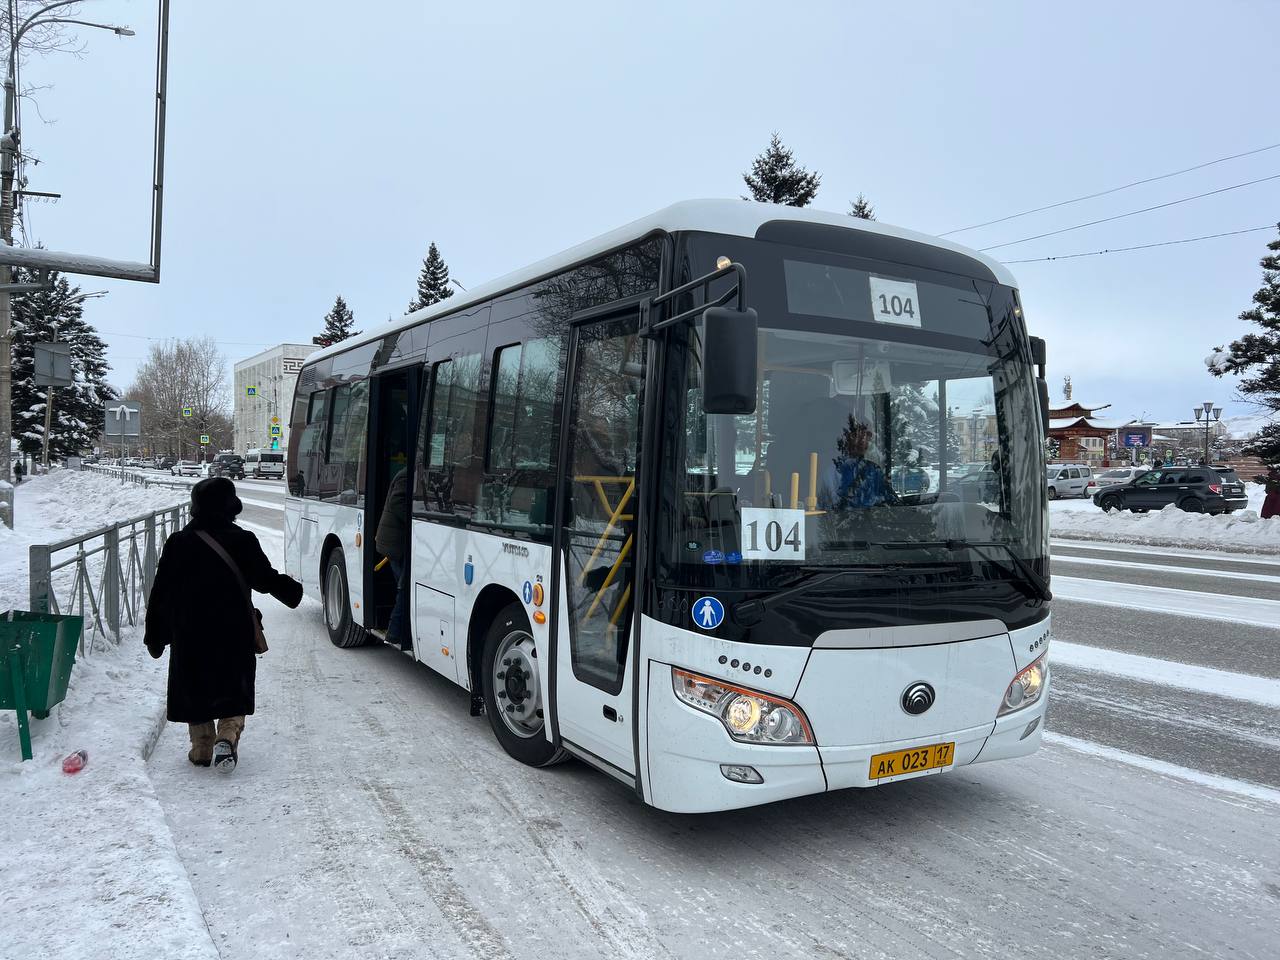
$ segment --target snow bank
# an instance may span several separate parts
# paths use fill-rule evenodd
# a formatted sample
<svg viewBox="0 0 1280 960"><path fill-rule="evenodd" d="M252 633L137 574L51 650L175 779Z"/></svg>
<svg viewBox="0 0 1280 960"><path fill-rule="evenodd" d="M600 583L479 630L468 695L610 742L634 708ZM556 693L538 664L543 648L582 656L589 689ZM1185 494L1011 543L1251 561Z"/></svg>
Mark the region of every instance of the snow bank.
<svg viewBox="0 0 1280 960"><path fill-rule="evenodd" d="M1054 502L1050 510L1051 535L1079 539L1088 539L1195 548L1213 547L1239 551L1280 554L1280 517L1261 520L1259 512L1264 493L1261 484L1247 483L1246 488L1250 499L1249 508L1229 515L1213 516L1183 512L1173 505L1145 514L1115 511L1105 513L1088 501Z"/></svg>
<svg viewBox="0 0 1280 960"><path fill-rule="evenodd" d="M76 659L66 700L44 720L31 719L34 761L22 762L14 712L0 713L0 872L7 881L0 908L4 956L54 958L215 958L217 954L144 765L164 721L165 667L148 656L137 631L129 630L119 648L99 642L91 656ZM61 471L19 485L16 530L0 529L0 610L27 606L27 545L55 540L177 503L174 491L147 489L93 474ZM89 751L87 768L72 777L61 773L61 758L81 748Z"/></svg>

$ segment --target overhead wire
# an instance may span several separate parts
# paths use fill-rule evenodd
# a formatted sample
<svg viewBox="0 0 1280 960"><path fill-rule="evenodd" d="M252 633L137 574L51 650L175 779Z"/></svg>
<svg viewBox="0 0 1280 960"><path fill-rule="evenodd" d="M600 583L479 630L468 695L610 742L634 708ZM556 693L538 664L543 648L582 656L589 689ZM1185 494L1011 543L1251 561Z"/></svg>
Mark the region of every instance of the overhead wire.
<svg viewBox="0 0 1280 960"><path fill-rule="evenodd" d="M162 342L174 339L173 337L156 337L144 335L98 330L100 336L111 336L132 338L158 342ZM241 346L273 346L272 342L237 341L215 340L214 342L222 345Z"/></svg>
<svg viewBox="0 0 1280 960"><path fill-rule="evenodd" d="M1007 261L1000 261L1006 264L1021 264L1071 259L1104 255L1195 242L1268 230L1280 229L1280 223L1263 226L1188 238L1086 252Z"/></svg>
<svg viewBox="0 0 1280 960"><path fill-rule="evenodd" d="M942 237L1000 223L1064 206L1104 196L1137 186L1169 178L1225 162L1280 148L1278 143L1219 158L1161 175L1145 178L1097 192L1041 206L974 225L953 229L936 235Z"/></svg>
<svg viewBox="0 0 1280 960"><path fill-rule="evenodd" d="M1170 207L1187 202L1261 183L1280 179L1280 174L1269 176L1158 204L1123 213L1078 224L1018 239L978 248L983 252L1057 235L1095 225L1110 222L1151 211Z"/></svg>

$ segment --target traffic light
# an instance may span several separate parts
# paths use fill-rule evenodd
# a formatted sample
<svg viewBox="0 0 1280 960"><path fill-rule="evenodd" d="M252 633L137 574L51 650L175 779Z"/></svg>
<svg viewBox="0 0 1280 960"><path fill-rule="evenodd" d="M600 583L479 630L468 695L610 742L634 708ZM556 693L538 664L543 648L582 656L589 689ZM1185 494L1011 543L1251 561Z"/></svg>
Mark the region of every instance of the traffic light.
<svg viewBox="0 0 1280 960"><path fill-rule="evenodd" d="M279 438L273 438L271 441L271 445L270 449L275 450L279 450Z"/></svg>

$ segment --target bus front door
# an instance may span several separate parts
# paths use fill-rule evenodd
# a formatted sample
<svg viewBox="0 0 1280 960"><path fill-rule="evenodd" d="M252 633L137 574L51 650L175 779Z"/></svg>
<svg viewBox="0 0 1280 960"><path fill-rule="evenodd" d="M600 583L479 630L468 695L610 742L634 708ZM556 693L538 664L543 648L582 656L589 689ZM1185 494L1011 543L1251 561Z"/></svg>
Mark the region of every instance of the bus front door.
<svg viewBox="0 0 1280 960"><path fill-rule="evenodd" d="M564 409L561 475L564 487L558 533L560 594L556 629L555 714L560 736L571 749L626 779L635 778L636 766L631 705L635 680L628 655L633 623L637 491L644 381L645 342L637 336L638 316L634 310L575 325L571 335L568 387Z"/></svg>

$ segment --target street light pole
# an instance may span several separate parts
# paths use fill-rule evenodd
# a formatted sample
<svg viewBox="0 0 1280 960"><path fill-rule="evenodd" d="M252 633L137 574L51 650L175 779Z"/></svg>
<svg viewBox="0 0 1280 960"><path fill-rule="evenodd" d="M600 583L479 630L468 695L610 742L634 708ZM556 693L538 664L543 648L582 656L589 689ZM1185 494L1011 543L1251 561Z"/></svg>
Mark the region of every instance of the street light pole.
<svg viewBox="0 0 1280 960"><path fill-rule="evenodd" d="M57 0L35 11L16 29L12 29L8 44L8 61L5 80L4 130L0 133L0 242L13 246L12 232L14 213L13 185L20 132L16 127L16 63L19 44L24 34L35 26L54 23L65 23L110 30L120 36L133 36L133 31L123 27L55 17L42 17L53 10L71 5L79 0ZM11 481L12 409L11 301L12 267L0 264L0 452L0 481Z"/></svg>
<svg viewBox="0 0 1280 960"><path fill-rule="evenodd" d="M1198 422L1203 418L1205 430L1203 462L1208 465L1210 457L1209 447L1210 443L1210 425L1221 420L1222 408L1213 406L1212 401L1205 401L1202 406L1194 409L1195 418Z"/></svg>

